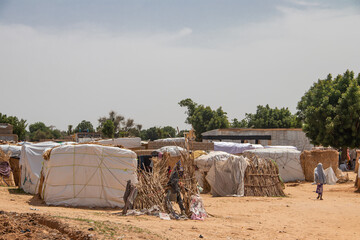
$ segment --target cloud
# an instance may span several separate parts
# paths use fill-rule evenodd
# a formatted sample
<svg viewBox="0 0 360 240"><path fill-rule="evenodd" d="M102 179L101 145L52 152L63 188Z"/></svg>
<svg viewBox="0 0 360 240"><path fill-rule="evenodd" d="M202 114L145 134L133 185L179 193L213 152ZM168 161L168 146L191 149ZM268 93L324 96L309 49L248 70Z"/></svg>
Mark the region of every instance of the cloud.
<svg viewBox="0 0 360 240"><path fill-rule="evenodd" d="M212 32L193 31L191 26L169 32L113 32L86 25L60 31L56 29L40 29L22 25L8 25L0 24L0 61L1 97L10 100L1 106L0 112L25 118L31 123L39 120L65 130L68 124L76 125L82 120L90 120L96 126L98 117L105 115L111 110L132 118L146 127L171 125L189 129L185 123L185 109L180 108L177 103L182 99L189 97L195 101L215 108L222 106L231 118L242 118L246 112L254 112L258 104L290 108L294 112L297 103L306 90L319 78L325 78L328 73L335 75L343 72L348 68L360 73L358 65L360 34L356 29L360 24L360 16L351 9L308 9L286 8L279 5L278 10L282 15L265 22L248 24Z"/></svg>

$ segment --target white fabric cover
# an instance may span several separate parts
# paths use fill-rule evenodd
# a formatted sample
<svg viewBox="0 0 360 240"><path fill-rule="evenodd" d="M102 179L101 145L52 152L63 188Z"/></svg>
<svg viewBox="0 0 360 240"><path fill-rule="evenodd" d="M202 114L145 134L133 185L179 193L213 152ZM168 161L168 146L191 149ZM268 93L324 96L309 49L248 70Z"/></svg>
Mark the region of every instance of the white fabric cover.
<svg viewBox="0 0 360 240"><path fill-rule="evenodd" d="M242 156L231 155L224 161L215 161L207 174L206 179L211 187L211 192L214 197L220 196L244 196L244 177L245 171L248 165L248 160Z"/></svg>
<svg viewBox="0 0 360 240"><path fill-rule="evenodd" d="M10 145L6 144L4 145L0 145L0 149L5 153L11 152L11 153L10 157L15 158L20 158L21 152L21 146L14 145Z"/></svg>
<svg viewBox="0 0 360 240"><path fill-rule="evenodd" d="M133 138L121 138L111 139L107 139L96 141L97 143L113 145L121 145L126 148L140 148L141 146L141 138L137 137Z"/></svg>
<svg viewBox="0 0 360 240"><path fill-rule="evenodd" d="M154 142L168 142L172 143L173 142L177 143L180 142L185 142L185 138L184 137L181 137L177 138L167 138L154 140Z"/></svg>
<svg viewBox="0 0 360 240"><path fill-rule="evenodd" d="M263 146L262 146L258 144L243 143L227 142L214 142L214 150L217 151L221 151L226 152L232 154L238 154L242 153L247 150L254 149L263 149Z"/></svg>
<svg viewBox="0 0 360 240"><path fill-rule="evenodd" d="M212 166L215 161L225 161L232 155L230 154L225 152L219 151L213 151L208 154L204 155L202 155L194 160L194 161L196 165L199 169L199 171L204 172L208 172Z"/></svg>
<svg viewBox="0 0 360 240"><path fill-rule="evenodd" d="M258 156L264 158L269 158L273 160L277 163L279 169L279 173L281 177L284 182L297 181L297 180L304 181L305 177L300 163L300 156L301 152L297 150L291 149L287 149L270 148L266 149L258 149L245 151L253 153Z"/></svg>
<svg viewBox="0 0 360 240"><path fill-rule="evenodd" d="M264 146L264 148L270 148L285 149L292 149L296 150L298 149L294 146L280 146L266 145L268 146Z"/></svg>
<svg viewBox="0 0 360 240"><path fill-rule="evenodd" d="M22 145L20 159L19 163L21 167L21 180L20 185L23 190L28 193L33 194L38 194L38 186L40 174L42 166L42 162L44 161L42 154L43 155L44 150L61 145L54 142L42 142L40 143L26 143Z"/></svg>
<svg viewBox="0 0 360 240"><path fill-rule="evenodd" d="M338 179L335 174L335 173L332 168L333 167L330 167L324 170L326 178L326 184L333 185L335 185L338 180Z"/></svg>
<svg viewBox="0 0 360 240"><path fill-rule="evenodd" d="M177 146L164 146L157 150L158 151L162 153L169 153L171 157L179 157L181 156L181 152L185 152L185 149Z"/></svg>
<svg viewBox="0 0 360 240"><path fill-rule="evenodd" d="M50 156L50 159L44 162L43 173L45 177L44 183L42 189L42 195L46 204L51 205L83 206L90 207L124 207L123 197L128 179L133 183L137 183L137 176L136 172L137 164L137 156L133 151L116 147L104 146L93 144L80 144L78 145L65 145L53 149Z"/></svg>

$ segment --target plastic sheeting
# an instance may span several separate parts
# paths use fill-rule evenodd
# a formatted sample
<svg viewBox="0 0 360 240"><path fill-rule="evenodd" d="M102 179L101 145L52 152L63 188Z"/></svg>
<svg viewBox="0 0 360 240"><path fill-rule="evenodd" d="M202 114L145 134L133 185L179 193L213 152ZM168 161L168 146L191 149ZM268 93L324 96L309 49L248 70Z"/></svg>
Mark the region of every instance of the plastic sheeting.
<svg viewBox="0 0 360 240"><path fill-rule="evenodd" d="M184 137L181 137L177 138L167 138L154 140L154 142L168 142L172 143L173 142L177 143L181 142L185 142L185 138Z"/></svg>
<svg viewBox="0 0 360 240"><path fill-rule="evenodd" d="M330 167L324 170L326 178L326 184L333 185L335 185L338 180L338 179L335 174L335 173L332 168L333 167Z"/></svg>
<svg viewBox="0 0 360 240"><path fill-rule="evenodd" d="M219 196L244 196L244 179L245 171L248 165L247 159L241 156L230 155L225 161L215 161L207 174L206 179L211 187L211 192L214 197Z"/></svg>
<svg viewBox="0 0 360 240"><path fill-rule="evenodd" d="M65 145L52 150L49 160L44 162L43 173L45 177L42 189L42 195L45 202L50 205L86 206L87 207L124 207L123 195L126 189L126 184L129 179L134 184L138 182L136 173L137 163L136 155L133 151L116 147L104 146L93 144L81 144L79 145Z"/></svg>
<svg viewBox="0 0 360 240"><path fill-rule="evenodd" d="M61 145L54 142L43 142L41 143L35 143L37 144L27 143L23 144L21 151L20 159L19 163L21 167L21 180L20 185L23 190L28 193L33 194L38 194L38 186L40 174L42 166L42 162L44 161L42 154L43 155L44 150Z"/></svg>
<svg viewBox="0 0 360 240"><path fill-rule="evenodd" d="M162 153L169 153L171 157L179 157L181 156L181 152L185 152L185 149L182 148L177 146L164 146L157 150L158 151Z"/></svg>
<svg viewBox="0 0 360 240"><path fill-rule="evenodd" d="M206 155L203 155L195 159L194 162L201 172L208 172L212 166L215 161L225 161L232 155L230 154L225 152L219 151L213 151Z"/></svg>
<svg viewBox="0 0 360 240"><path fill-rule="evenodd" d="M14 145L10 145L6 144L4 145L0 145L0 149L5 153L11 152L11 156L9 157L16 158L20 158L21 152L21 146Z"/></svg>
<svg viewBox="0 0 360 240"><path fill-rule="evenodd" d="M285 149L271 148L263 149L249 150L245 152L250 152L260 157L269 158L275 161L278 165L279 171L280 176L284 182L295 181L299 180L304 182L305 178L300 162L300 156L301 152L293 149Z"/></svg>
<svg viewBox="0 0 360 240"><path fill-rule="evenodd" d="M111 139L107 139L96 141L97 143L113 145L121 145L125 147L126 148L140 148L141 146L141 138L137 137L133 138L121 138Z"/></svg>
<svg viewBox="0 0 360 240"><path fill-rule="evenodd" d="M283 149L288 149L299 150L294 146L279 146L267 145L269 146L265 146L263 147L267 149L268 148Z"/></svg>
<svg viewBox="0 0 360 240"><path fill-rule="evenodd" d="M258 144L243 143L227 142L214 142L214 150L217 151L221 151L226 152L232 154L238 154L242 153L247 150L254 149L263 149L263 146Z"/></svg>

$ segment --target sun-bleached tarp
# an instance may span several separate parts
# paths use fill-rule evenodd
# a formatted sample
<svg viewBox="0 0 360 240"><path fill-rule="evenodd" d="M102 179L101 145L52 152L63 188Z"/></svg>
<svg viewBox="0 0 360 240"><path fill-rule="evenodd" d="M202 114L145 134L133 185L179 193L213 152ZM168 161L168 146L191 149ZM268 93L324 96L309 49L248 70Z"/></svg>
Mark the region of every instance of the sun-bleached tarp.
<svg viewBox="0 0 360 240"><path fill-rule="evenodd" d="M141 138L137 137L133 137L135 138L123 138L107 139L95 141L98 143L112 145L116 146L117 145L121 145L126 148L140 148L141 146Z"/></svg>
<svg viewBox="0 0 360 240"><path fill-rule="evenodd" d="M176 138L167 138L154 140L154 142L167 142L171 143L175 142L173 143L178 143L185 142L185 138L183 137L180 137Z"/></svg>
<svg viewBox="0 0 360 240"><path fill-rule="evenodd" d="M124 202L123 198L127 182L129 179L133 184L137 184L137 156L133 151L116 147L98 145L96 144L80 144L78 145L65 145L52 149L50 159L44 162L43 173L45 177L42 187L41 194L46 204L51 205L83 206L90 207L124 207Z"/></svg>
<svg viewBox="0 0 360 240"><path fill-rule="evenodd" d="M254 149L263 149L263 146L258 144L243 143L227 142L214 142L214 150L217 151L221 151L226 152L232 154L240 154L247 150Z"/></svg>
<svg viewBox="0 0 360 240"><path fill-rule="evenodd" d="M4 145L0 145L0 149L5 153L7 154L7 153L11 152L11 153L10 157L15 158L20 158L21 152L21 146L5 144Z"/></svg>
<svg viewBox="0 0 360 240"><path fill-rule="evenodd" d="M332 168L333 167L330 167L324 170L326 178L326 184L333 185L335 185L338 180L338 179L335 174L335 173Z"/></svg>
<svg viewBox="0 0 360 240"><path fill-rule="evenodd" d="M54 142L43 142L41 143L26 143L22 145L20 159L19 163L21 168L21 180L20 185L23 190L28 193L33 194L38 194L38 189L39 179L43 161L44 161L43 157L43 153L46 149L61 145Z"/></svg>
<svg viewBox="0 0 360 240"><path fill-rule="evenodd" d="M169 153L171 157L180 157L182 153L185 153L185 149L181 147L175 146L164 146L157 150L158 152L165 153Z"/></svg>
<svg viewBox="0 0 360 240"><path fill-rule="evenodd" d="M194 161L200 172L208 172L212 166L215 161L225 161L232 155L230 154L225 152L219 151L213 151L208 154L204 155L202 155L194 160Z"/></svg>
<svg viewBox="0 0 360 240"><path fill-rule="evenodd" d="M258 156L264 158L268 158L274 160L278 166L280 176L284 182L297 181L304 181L305 177L300 163L300 156L301 152L297 150L293 149L269 148L264 149L260 149L248 150L244 152L249 152L253 153Z"/></svg>
<svg viewBox="0 0 360 240"><path fill-rule="evenodd" d="M227 160L223 161L215 161L207 174L206 179L211 187L211 192L214 197L229 196L244 196L244 179L245 171L248 165L248 160L242 156L231 155Z"/></svg>

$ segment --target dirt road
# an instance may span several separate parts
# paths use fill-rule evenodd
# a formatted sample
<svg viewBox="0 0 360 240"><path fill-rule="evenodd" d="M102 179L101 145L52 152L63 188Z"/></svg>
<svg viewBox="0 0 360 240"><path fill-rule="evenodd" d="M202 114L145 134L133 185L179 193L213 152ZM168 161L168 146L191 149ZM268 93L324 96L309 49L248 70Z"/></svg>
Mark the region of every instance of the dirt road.
<svg viewBox="0 0 360 240"><path fill-rule="evenodd" d="M360 193L356 193L352 182L330 186L324 185L324 201L316 200L315 186L305 182L298 184L286 184L285 192L288 197L280 198L246 197L240 198L234 197L214 198L207 194L202 195L206 209L211 216L204 221L167 221L151 216L131 216L123 217L115 214L121 209L99 209L59 207L48 206L35 196L24 194L17 190L5 188L0 188L0 210L8 212L39 214L44 217L68 226L72 228L72 232L77 232L86 236L103 239L199 239L201 235L205 239L360 239L360 229L358 225L360 218ZM349 173L350 179L355 179L355 173ZM0 224L0 237L4 226ZM66 232L64 237L59 239L66 239Z"/></svg>

